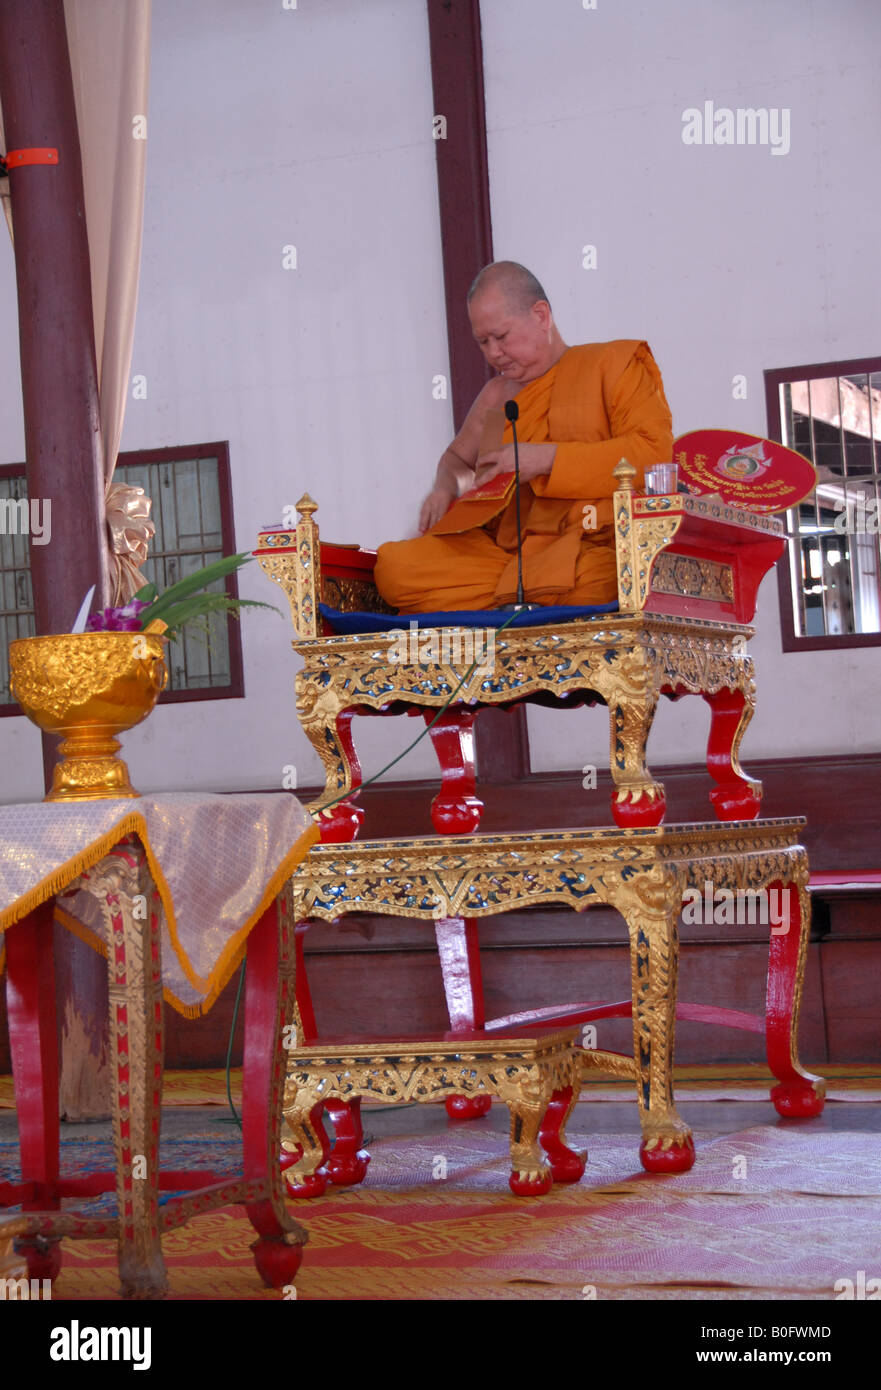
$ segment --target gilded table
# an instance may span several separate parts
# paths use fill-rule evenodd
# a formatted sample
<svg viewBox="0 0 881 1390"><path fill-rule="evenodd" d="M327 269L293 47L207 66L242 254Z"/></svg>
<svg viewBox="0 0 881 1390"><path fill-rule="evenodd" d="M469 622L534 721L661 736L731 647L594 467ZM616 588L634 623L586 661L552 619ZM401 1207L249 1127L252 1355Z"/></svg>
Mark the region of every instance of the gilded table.
<svg viewBox="0 0 881 1390"><path fill-rule="evenodd" d="M513 1027L514 1018L483 1023L476 927L480 918L525 907L557 903L581 911L599 905L615 907L625 919L630 941L632 996L627 1005L574 1005L516 1016L520 1031L630 1013L633 1021L633 1055L585 1049L584 1068L634 1079L643 1133L642 1164L651 1171L684 1171L695 1161L692 1134L675 1109L672 1072L677 1001L678 919L685 894L699 894L711 912L724 898L750 900L760 921L765 891L779 893L778 909L768 917L769 957L765 1019L719 1009L683 1008L684 1015L765 1031L768 1063L777 1081L771 1097L781 1115L809 1116L823 1109L824 1082L801 1068L797 1052L798 1019L810 924L807 854L798 841L803 819L767 819L751 821L472 836L370 841L317 846L292 885L293 910L299 922L337 919L351 912L423 919L437 931L452 1031L448 1036ZM334 1153L341 1162L361 1137L357 1117L344 1117ZM302 1013L308 994L300 999L299 1042L320 1043ZM289 1074L296 1068L298 1052L290 1055Z"/></svg>

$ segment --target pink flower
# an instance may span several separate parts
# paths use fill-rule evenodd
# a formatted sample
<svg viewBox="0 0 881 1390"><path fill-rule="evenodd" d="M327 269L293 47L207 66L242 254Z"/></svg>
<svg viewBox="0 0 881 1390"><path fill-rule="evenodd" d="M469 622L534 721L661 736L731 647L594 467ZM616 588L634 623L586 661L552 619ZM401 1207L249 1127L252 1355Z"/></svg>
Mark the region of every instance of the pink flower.
<svg viewBox="0 0 881 1390"><path fill-rule="evenodd" d="M118 607L109 607L90 615L87 624L87 631L138 631L142 630L141 612L150 605L142 600L132 599L126 605Z"/></svg>

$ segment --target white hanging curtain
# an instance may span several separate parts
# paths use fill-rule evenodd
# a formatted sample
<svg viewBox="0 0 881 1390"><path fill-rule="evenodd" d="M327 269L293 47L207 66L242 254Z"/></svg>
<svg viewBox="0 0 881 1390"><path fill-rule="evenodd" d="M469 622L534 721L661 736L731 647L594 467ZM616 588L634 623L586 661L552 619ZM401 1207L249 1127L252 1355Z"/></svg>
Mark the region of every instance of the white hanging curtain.
<svg viewBox="0 0 881 1390"><path fill-rule="evenodd" d="M8 178L0 178L0 198L10 235L12 238L12 218ZM0 151L5 155L7 148L3 123L2 110L0 110Z"/></svg>
<svg viewBox="0 0 881 1390"><path fill-rule="evenodd" d="M112 603L124 603L144 582L138 570L155 529L149 518L150 502L141 489L113 483L125 413L136 315L143 221L151 0L65 0L64 7L81 150L99 390L100 423L103 447ZM6 217L12 234L7 180L0 180ZM6 149L0 115L0 139Z"/></svg>

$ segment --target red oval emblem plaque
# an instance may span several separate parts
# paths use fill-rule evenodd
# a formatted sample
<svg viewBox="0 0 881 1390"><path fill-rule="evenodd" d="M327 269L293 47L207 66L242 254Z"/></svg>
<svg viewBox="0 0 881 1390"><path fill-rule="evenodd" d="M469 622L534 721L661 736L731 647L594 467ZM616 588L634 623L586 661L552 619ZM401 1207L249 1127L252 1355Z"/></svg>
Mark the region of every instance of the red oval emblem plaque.
<svg viewBox="0 0 881 1390"><path fill-rule="evenodd" d="M692 494L718 494L725 502L760 512L780 512L797 505L813 491L818 480L813 463L804 456L774 441L742 432L720 429L704 429L690 432L676 439L673 446L673 461L679 465L679 478Z"/></svg>

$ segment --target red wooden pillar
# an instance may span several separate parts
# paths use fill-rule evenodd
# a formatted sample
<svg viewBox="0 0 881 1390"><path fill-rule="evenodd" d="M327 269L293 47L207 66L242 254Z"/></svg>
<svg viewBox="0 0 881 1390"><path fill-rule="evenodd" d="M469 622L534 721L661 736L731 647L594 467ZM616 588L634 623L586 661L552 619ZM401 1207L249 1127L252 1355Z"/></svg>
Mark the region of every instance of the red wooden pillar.
<svg viewBox="0 0 881 1390"><path fill-rule="evenodd" d="M437 169L454 426L459 428L472 402L491 373L472 336L466 309L466 293L479 270L493 259L479 0L427 0L434 107L434 115L446 117L446 138L437 140ZM508 712L486 709L480 712L475 725L477 765L480 778L490 781L518 780L529 774L529 758L526 713L522 706Z"/></svg>
<svg viewBox="0 0 881 1390"><path fill-rule="evenodd" d="M104 542L104 494L90 274L79 139L62 0L2 0L0 7L0 94L8 151L46 147L58 149L58 165L27 165L10 170L10 187L14 229L28 497L49 511L50 542L29 548L37 634L69 631L86 591L97 582L96 607L107 602L108 578ZM101 1071L106 1062L106 966L97 954L63 931L57 941L62 1049L62 1111L72 1118L88 1118L107 1110ZM43 745L47 775L54 761L52 745Z"/></svg>

